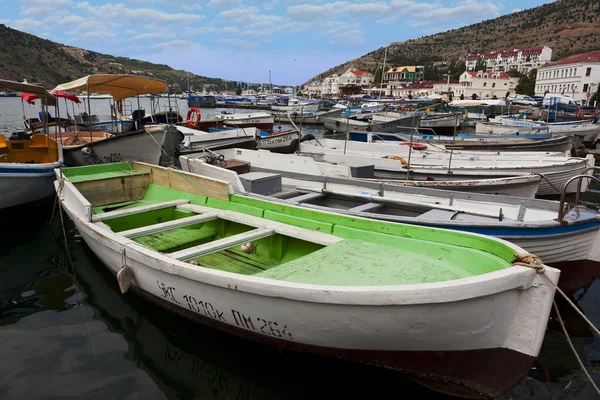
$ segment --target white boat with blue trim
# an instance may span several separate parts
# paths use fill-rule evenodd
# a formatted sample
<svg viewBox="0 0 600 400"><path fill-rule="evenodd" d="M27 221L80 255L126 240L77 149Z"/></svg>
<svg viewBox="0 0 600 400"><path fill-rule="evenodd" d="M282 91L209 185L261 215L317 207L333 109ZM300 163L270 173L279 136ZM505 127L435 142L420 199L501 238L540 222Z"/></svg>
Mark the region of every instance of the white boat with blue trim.
<svg viewBox="0 0 600 400"><path fill-rule="evenodd" d="M306 168L302 168L295 156L276 155L258 151L230 149L222 152L226 161L235 161L239 172L239 163L247 163L249 172L241 174L229 169L207 163L204 159L180 156L180 163L184 171L228 182L235 193L257 198L318 210L378 220L457 230L495 236L512 242L539 256L548 263L592 259L596 258L596 250L600 245L600 218L598 211L579 204L570 207L566 213L559 212L567 206L555 201L473 193L414 187L337 177L323 177L307 173ZM575 188L577 183L575 178L569 185ZM272 184L264 185L268 179Z"/></svg>

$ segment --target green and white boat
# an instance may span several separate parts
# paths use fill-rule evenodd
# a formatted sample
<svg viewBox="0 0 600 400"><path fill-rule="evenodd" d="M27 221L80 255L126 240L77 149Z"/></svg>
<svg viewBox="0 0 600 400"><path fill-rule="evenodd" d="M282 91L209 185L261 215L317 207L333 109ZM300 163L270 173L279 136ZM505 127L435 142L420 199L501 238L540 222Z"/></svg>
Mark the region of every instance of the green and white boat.
<svg viewBox="0 0 600 400"><path fill-rule="evenodd" d="M153 303L190 319L231 333L284 348L393 368L438 391L473 398L497 397L511 388L526 376L541 347L560 271L542 265L534 256L524 257L524 250L505 241L481 235L378 221L312 210L235 195L227 183L176 170L142 163L119 163L57 170L56 191L64 208L91 249L115 275L123 293L129 289Z"/></svg>

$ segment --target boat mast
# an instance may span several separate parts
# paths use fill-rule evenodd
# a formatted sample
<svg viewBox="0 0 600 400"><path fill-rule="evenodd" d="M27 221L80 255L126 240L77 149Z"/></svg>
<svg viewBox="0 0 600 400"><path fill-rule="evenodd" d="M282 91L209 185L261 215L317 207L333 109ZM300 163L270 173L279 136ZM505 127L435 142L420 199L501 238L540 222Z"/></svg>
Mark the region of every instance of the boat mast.
<svg viewBox="0 0 600 400"><path fill-rule="evenodd" d="M381 91L383 87L383 83L385 71L385 67L387 56L387 51L389 46L387 46L385 50L384 56L384 60L383 62L381 78L380 82L379 99L381 98Z"/></svg>

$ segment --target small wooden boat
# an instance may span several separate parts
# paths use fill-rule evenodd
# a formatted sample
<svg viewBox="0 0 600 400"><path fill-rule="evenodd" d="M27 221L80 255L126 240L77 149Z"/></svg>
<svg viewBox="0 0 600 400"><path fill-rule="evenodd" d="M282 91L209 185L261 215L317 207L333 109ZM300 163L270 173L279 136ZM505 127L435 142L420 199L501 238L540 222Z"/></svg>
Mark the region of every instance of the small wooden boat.
<svg viewBox="0 0 600 400"><path fill-rule="evenodd" d="M307 141L300 144L299 154L313 157L316 161L352 165L374 165L374 179L406 179L408 170L410 177L416 180L475 180L522 175L539 174L543 177L538 189L537 196L559 195L568 180L594 165L593 155L589 155L585 158L531 155L527 156L523 153L501 153L496 156L476 153L451 154L412 150L410 162L410 171L408 167L407 146L394 146L394 153L390 152L386 144L350 142L329 139L316 141ZM377 152L358 150L358 146L367 146L383 149ZM583 190L587 188L589 182L584 181ZM570 193L575 188L569 187Z"/></svg>
<svg viewBox="0 0 600 400"><path fill-rule="evenodd" d="M562 135L573 135L582 137L583 143L588 144L592 143L600 133L600 125L595 124L590 120L584 120L578 121L549 123L524 119L498 117L486 122L478 122L476 125L476 134L498 134L523 132L527 133L544 132Z"/></svg>
<svg viewBox="0 0 600 400"><path fill-rule="evenodd" d="M457 137L436 135L412 134L413 149L437 152L448 152L452 149L468 152L476 152L481 155L485 153L497 155L510 152L519 152L523 155L529 154L569 156L573 145L573 138L569 136L554 136L550 134L534 134L529 136L542 136L534 140L525 138L521 139L518 135L462 135ZM411 141L411 134L376 132L364 132L356 131L349 134L349 139L354 142L389 144L396 146L401 142L404 146ZM415 142L424 146L415 146ZM507 139L503 136L511 136Z"/></svg>
<svg viewBox="0 0 600 400"><path fill-rule="evenodd" d="M324 120L324 127L329 131L335 132L358 131L365 131L369 132L373 131L378 132L386 132L393 133L418 126L421 115L409 115L387 121L377 121L373 120L368 122L356 120L352 120L347 118L329 118Z"/></svg>
<svg viewBox="0 0 600 400"><path fill-rule="evenodd" d="M251 164L253 169L259 168L266 171L274 170L294 176L299 175L310 175L315 182L320 182L321 186L326 186L328 181L332 178L344 178L381 185L388 184L424 188L459 191L464 192L534 198L542 178L538 175L534 174L493 179L483 179L466 181L404 180L391 180L373 178L373 166L356 164L340 165L315 161L312 157L278 154L266 151L254 151L246 149L228 149L219 151L222 160L231 160L237 165ZM192 156L195 158L204 157L204 153ZM237 170L249 172L248 168Z"/></svg>
<svg viewBox="0 0 600 400"><path fill-rule="evenodd" d="M47 134L29 134L22 132L12 135L8 140L0 133L0 215L10 214L18 207L22 207L27 212L27 208L35 203L46 199L54 195L53 182L53 170L62 166L63 160L62 147ZM0 80L0 90L32 93L40 96L42 100L42 109L55 100L53 96L47 93L46 89L40 86L20 83L11 81Z"/></svg>
<svg viewBox="0 0 600 400"><path fill-rule="evenodd" d="M235 157L236 169L212 165L201 159L181 157L180 163L183 170L199 175L228 182L235 193L313 209L366 218L465 231L494 236L510 241L537 255L550 264L597 258L596 250L600 244L600 219L597 211L581 205L572 206L567 214L559 221L560 202L545 200L520 198L512 196L490 195L413 187L345 178L328 177L326 181L305 173L288 173L282 160L277 160L278 169L263 168L257 156L246 162L247 168L239 167L244 157Z"/></svg>
<svg viewBox="0 0 600 400"><path fill-rule="evenodd" d="M182 133L185 137L180 147L180 154L192 154L204 151L204 149L208 149L213 150L229 148L256 148L256 138L259 133L258 128L241 128L206 131L181 126L177 126L177 130Z"/></svg>
<svg viewBox="0 0 600 400"><path fill-rule="evenodd" d="M570 152L573 146L573 137L569 135L535 134L479 135L460 134L455 137L448 136L421 134L383 134L373 133L372 141L377 141L380 135L384 141L398 140L410 142L412 137L413 142L428 144L441 145L446 149L453 148L457 150L480 151L489 151L493 150L505 152L519 151L520 152L525 151L556 152L565 153ZM354 140L352 133L350 134L351 140ZM355 137L360 138L357 134Z"/></svg>
<svg viewBox="0 0 600 400"><path fill-rule="evenodd" d="M267 133L262 131L257 137L257 149L268 150L275 153L280 153L289 154L295 152L298 148L299 143L304 139L297 130L290 130L290 131ZM311 134L310 138L312 138Z"/></svg>
<svg viewBox="0 0 600 400"><path fill-rule="evenodd" d="M411 127L418 129L420 128L426 132L435 132L439 134L443 133L450 134L454 132L455 128L460 126L465 118L465 114L443 113L428 113L426 112L421 114L421 117L418 124ZM373 122L386 122L396 120L408 116L404 113L392 112L388 112L379 113L373 114L372 118Z"/></svg>
<svg viewBox="0 0 600 400"><path fill-rule="evenodd" d="M264 112L248 113L222 113L217 115L211 119L202 119L201 112L198 108L189 108L186 120L178 124L190 128L205 131L212 128L222 129L227 127L232 128L256 128L261 130L272 131L274 124L274 119L273 115Z"/></svg>
<svg viewBox="0 0 600 400"><path fill-rule="evenodd" d="M311 110L306 110L290 112L279 112L275 114L275 120L279 123L293 123L302 125L313 124L323 124L325 119L330 118L339 118L344 110L345 109L332 109L327 111Z"/></svg>
<svg viewBox="0 0 600 400"><path fill-rule="evenodd" d="M57 172L57 191L61 204L92 251L116 276L122 291L132 290L152 303L203 324L271 345L396 369L418 381L442 392L478 398L497 397L514 386L528 373L541 347L560 271L538 264L535 257L526 258L524 249L493 237L371 220L312 210L231 194L229 184L172 169L137 163L125 163L90 167L66 168ZM501 368L490 367L489 359L503 359Z"/></svg>
<svg viewBox="0 0 600 400"><path fill-rule="evenodd" d="M136 160L158 165L171 165L177 159L179 146L184 137L173 125L155 125L136 131L118 134L110 134L106 132L64 132L57 134L63 145L65 164L71 166L78 166L94 164L101 164Z"/></svg>

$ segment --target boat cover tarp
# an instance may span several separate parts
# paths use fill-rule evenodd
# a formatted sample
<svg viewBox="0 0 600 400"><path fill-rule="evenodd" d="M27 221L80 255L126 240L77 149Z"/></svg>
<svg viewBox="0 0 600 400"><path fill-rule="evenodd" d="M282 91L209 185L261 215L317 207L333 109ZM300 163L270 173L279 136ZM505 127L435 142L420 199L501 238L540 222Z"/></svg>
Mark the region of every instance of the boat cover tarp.
<svg viewBox="0 0 600 400"><path fill-rule="evenodd" d="M0 80L0 91L24 92L34 94L40 96L37 98L42 98L43 104L52 106L55 105L55 99L52 95L48 93L44 87L36 85L5 80Z"/></svg>
<svg viewBox="0 0 600 400"><path fill-rule="evenodd" d="M72 101L76 103L81 103L80 99L77 96L70 94L60 91L62 92L56 92L50 93L55 97L60 97L65 98ZM36 100L40 98L39 96L31 93L27 93L23 92L21 94L21 98L29 104L33 105L35 101ZM50 101L51 104L48 105L53 105Z"/></svg>
<svg viewBox="0 0 600 400"><path fill-rule="evenodd" d="M110 94L113 98L116 101L141 95L164 92L168 90L167 84L161 80L132 75L122 75L115 74L111 75L90 75L71 82L58 85L53 91L79 91L93 93L101 93Z"/></svg>
<svg viewBox="0 0 600 400"><path fill-rule="evenodd" d="M56 97L60 97L65 98L78 104L81 103L81 100L75 95L61 91L57 91L55 90L50 93L52 94Z"/></svg>

